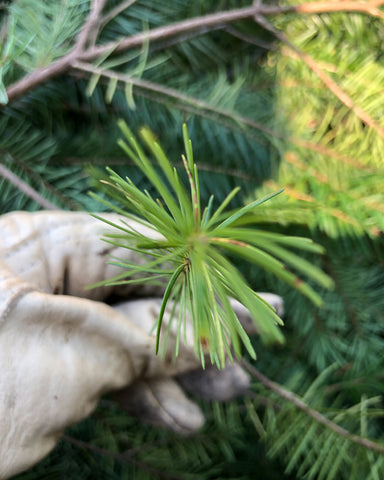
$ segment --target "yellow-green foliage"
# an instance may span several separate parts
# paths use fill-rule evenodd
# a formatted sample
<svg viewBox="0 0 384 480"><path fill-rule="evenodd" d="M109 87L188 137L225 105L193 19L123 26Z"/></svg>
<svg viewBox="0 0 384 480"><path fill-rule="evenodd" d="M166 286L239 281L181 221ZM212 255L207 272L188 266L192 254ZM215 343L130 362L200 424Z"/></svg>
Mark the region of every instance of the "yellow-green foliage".
<svg viewBox="0 0 384 480"><path fill-rule="evenodd" d="M384 40L384 26L381 20L358 14L315 15L281 19L275 23L286 30L287 39L312 59L327 78L321 78L311 69L307 62L288 45L283 45L278 52L270 54L270 61L277 67L277 86L276 111L285 117L291 141L287 146L282 159L276 183L285 186L286 199L282 197L272 205L265 205L266 216L280 222L303 222L321 230L333 237L345 234L367 234L374 237L384 230L384 193L383 189L384 167L384 97L383 93L384 73L380 51ZM271 210L276 206L276 214Z"/></svg>

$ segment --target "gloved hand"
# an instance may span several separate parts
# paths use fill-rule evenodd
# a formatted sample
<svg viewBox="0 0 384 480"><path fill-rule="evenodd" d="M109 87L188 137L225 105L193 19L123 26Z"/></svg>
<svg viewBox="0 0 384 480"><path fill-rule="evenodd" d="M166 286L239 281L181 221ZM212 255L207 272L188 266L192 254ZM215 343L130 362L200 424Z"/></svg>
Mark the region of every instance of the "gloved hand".
<svg viewBox="0 0 384 480"><path fill-rule="evenodd" d="M135 254L125 249L118 249L99 240L108 226L85 213L51 212L15 212L0 217L0 479L5 479L33 465L49 452L55 445L66 427L81 420L93 410L100 396L109 391L119 390L116 397L126 409L153 423L162 424L182 433L194 431L202 425L204 420L201 411L186 397L177 383L171 378L177 375L187 389L206 397L206 391L210 392L211 398L226 399L222 393L230 383L234 391L226 397L236 396L248 387L248 378L238 365L232 365L220 372L208 370L207 382L198 380L204 376L193 350L193 339L181 348L176 362L169 353L163 358L155 355L154 339L148 333L158 315L159 300L151 298L120 303L114 308L105 303L111 297L153 296L160 293L143 286L107 287L85 290L86 286L111 277L117 273L117 268L108 264L108 255L129 259ZM276 296L277 307L281 306L281 300ZM200 372L189 376L194 369Z"/></svg>

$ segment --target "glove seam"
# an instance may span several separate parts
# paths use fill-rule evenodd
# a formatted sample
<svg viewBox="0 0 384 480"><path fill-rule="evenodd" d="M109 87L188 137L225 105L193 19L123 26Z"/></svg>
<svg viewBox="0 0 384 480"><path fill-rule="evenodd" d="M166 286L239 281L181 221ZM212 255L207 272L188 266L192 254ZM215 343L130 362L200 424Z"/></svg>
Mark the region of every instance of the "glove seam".
<svg viewBox="0 0 384 480"><path fill-rule="evenodd" d="M9 314L12 310L20 298L26 294L31 292L35 290L32 286L25 285L25 286L21 288L11 295L6 302L2 312L0 316L0 324L4 322Z"/></svg>

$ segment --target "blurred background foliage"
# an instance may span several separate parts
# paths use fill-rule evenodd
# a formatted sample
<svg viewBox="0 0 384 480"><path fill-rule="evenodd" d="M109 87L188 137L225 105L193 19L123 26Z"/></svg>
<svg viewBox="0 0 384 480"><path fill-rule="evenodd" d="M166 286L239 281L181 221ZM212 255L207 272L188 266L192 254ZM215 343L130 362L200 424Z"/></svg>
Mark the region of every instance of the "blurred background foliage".
<svg viewBox="0 0 384 480"><path fill-rule="evenodd" d="M168 432L143 425L120 411L110 399L103 399L94 415L69 430L52 454L33 469L18 476L18 480L57 479L255 479L381 479L384 468L383 428L384 258L383 240L384 216L383 186L384 124L383 66L384 14L378 2L363 11L305 13L294 11L207 25L151 41L144 34L140 43L120 51L107 49L103 54L80 58L52 76L12 97L12 86L60 60L76 48L79 31L87 24L90 1L1 0L0 4L0 160L0 214L19 209L35 210L52 206L68 210L100 210L101 206L88 195L108 166L145 187L143 180L117 146L117 120L123 118L134 132L143 125L150 126L178 167L182 150L182 121L187 123L201 177L203 199L213 193L218 203L238 184L242 188L238 203L285 187L285 193L256 209L255 218L265 230L309 236L327 249L322 258L307 256L334 278L335 290L320 292L326 304L320 309L274 278L246 264L241 267L255 289L282 294L285 304L284 347L256 345L260 356L254 366L274 383L263 382L255 374L251 392L239 401L226 404L200 402L208 423L198 435L183 439ZM109 0L100 16L99 29L89 29L98 47L194 17L252 6L248 0L206 1ZM92 40L84 47L92 50Z"/></svg>

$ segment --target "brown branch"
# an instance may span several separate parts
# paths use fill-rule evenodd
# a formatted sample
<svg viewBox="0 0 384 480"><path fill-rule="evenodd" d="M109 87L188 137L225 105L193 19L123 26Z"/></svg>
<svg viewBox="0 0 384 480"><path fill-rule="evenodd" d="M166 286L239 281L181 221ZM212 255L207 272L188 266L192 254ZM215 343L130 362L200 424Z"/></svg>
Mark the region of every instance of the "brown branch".
<svg viewBox="0 0 384 480"><path fill-rule="evenodd" d="M367 2L353 1L309 3L296 6L290 6L266 5L260 4L227 11L214 13L177 22L133 35L119 41L96 46L92 45L85 49L86 40L85 36L99 22L100 27L100 18L96 19L96 13L100 15L104 0L95 1L94 6L91 10L85 26L73 50L49 66L36 70L10 86L7 90L9 102L13 101L29 91L53 78L66 72L75 61L90 61L113 52L120 52L141 46L145 42L153 42L167 38L194 31L205 31L209 28L227 24L253 17L257 15L266 16L292 12L313 14L340 11L358 12L377 16L382 13L376 8L384 4L384 0L372 0ZM318 5L317 11L314 5Z"/></svg>
<svg viewBox="0 0 384 480"><path fill-rule="evenodd" d="M66 209L73 210L83 210L83 206L65 195L50 183L43 178L32 168L19 158L12 155L12 163L26 173L31 182L37 184L41 184L47 192L51 197L55 197L60 204L65 205ZM0 149L0 155L3 154L10 156L8 152L5 152ZM88 163L92 163L90 160Z"/></svg>
<svg viewBox="0 0 384 480"><path fill-rule="evenodd" d="M63 74L70 69L71 64L77 57L76 52L72 51L58 60L43 68L37 69L19 80L7 88L7 92L9 103L15 100L41 85L58 76Z"/></svg>
<svg viewBox="0 0 384 480"><path fill-rule="evenodd" d="M22 180L7 168L4 165L0 164L0 176L4 177L7 180L16 187L23 193L47 210L59 210L59 207L58 207L43 197L35 190L32 187Z"/></svg>
<svg viewBox="0 0 384 480"><path fill-rule="evenodd" d="M318 10L312 5L317 5L317 3L312 3L295 6L276 6L264 5L261 3L255 4L250 7L245 7L206 15L185 20L137 34L117 42L113 42L90 49L81 56L78 60L87 61L92 60L111 51L117 52L139 46L146 41L152 42L189 31L198 30L219 25L224 25L249 18L256 15L267 16L292 12L314 14L312 13L345 12L358 12L372 15L373 14L378 15L377 7L384 4L384 0L373 0L369 2L352 1L334 2L320 2Z"/></svg>
<svg viewBox="0 0 384 480"><path fill-rule="evenodd" d="M375 451L381 454L384 454L384 445L381 444L351 433L339 425L329 419L316 410L313 409L306 404L302 399L292 392L286 389L277 383L271 380L265 376L248 362L244 360L242 360L241 364L250 374L267 388L275 393L280 397L288 401L297 408L319 423L344 438L367 449Z"/></svg>
<svg viewBox="0 0 384 480"><path fill-rule="evenodd" d="M107 0L93 0L92 3L89 15L82 29L79 34L77 44L76 42L75 50L81 53L89 41L92 46L96 40L99 25L100 21L100 16L105 5Z"/></svg>
<svg viewBox="0 0 384 480"><path fill-rule="evenodd" d="M224 25L249 18L251 18L256 14L260 13L267 15L284 11L294 11L295 7L277 7L251 6L206 15L187 19L156 28L136 34L116 42L112 42L89 49L78 59L81 61L89 61L99 57L111 51L118 52L141 46L145 42L153 42L188 32L194 31L209 27L215 27L218 25Z"/></svg>

